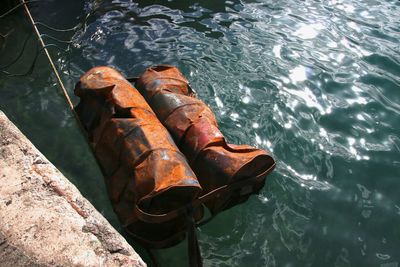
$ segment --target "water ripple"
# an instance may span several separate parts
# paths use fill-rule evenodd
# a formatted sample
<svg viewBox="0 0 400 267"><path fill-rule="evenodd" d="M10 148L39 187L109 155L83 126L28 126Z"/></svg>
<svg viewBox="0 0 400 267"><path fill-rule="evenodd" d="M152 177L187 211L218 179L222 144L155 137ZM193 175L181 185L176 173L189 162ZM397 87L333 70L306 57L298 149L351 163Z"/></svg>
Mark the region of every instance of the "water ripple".
<svg viewBox="0 0 400 267"><path fill-rule="evenodd" d="M230 142L246 143L270 150L278 160L278 168L257 198L251 198L247 204L222 214L213 222L201 230L200 239L206 266L350 266L382 266L398 261L398 231L400 198L394 188L398 188L400 140L399 124L400 120L400 26L398 1L351 1L333 0L311 1L233 1L224 2L206 1L157 1L157 5L149 1L89 1L86 6L89 16L85 30L76 33L74 40L75 44L69 59L70 64L60 64L70 75L70 84L90 66L108 64L131 76L137 75L150 65L164 63L174 64L181 68L199 95L215 112L222 130ZM163 253L163 258L176 257L177 250ZM182 261L169 259L164 264L181 265ZM47 109L47 102L42 100L42 108Z"/></svg>

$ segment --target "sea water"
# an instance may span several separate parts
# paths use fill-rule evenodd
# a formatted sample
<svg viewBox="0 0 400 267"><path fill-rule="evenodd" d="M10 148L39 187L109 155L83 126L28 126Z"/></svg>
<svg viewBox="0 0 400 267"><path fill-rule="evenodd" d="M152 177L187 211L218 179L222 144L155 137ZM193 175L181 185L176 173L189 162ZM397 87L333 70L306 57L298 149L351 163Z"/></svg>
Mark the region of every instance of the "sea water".
<svg viewBox="0 0 400 267"><path fill-rule="evenodd" d="M270 151L277 161L277 168L268 178L265 187L247 202L222 213L197 232L205 266L367 266L398 267L400 261L400 2L396 0L387 1L323 0L253 1L249 0L215 1L62 1L32 2L31 7L34 19L58 28L78 27L71 31L59 33L38 25L41 32L71 43L61 43L44 35L46 43L59 45L49 48L74 103L79 100L73 96L74 85L80 76L91 67L99 65L113 66L128 76L137 76L147 67L160 63L177 65L186 76L197 93L215 112L220 128L230 143L253 145ZM109 220L117 229L121 229L110 206L98 167L68 108L45 58L41 52L31 75L20 77L0 77L0 107L23 131L32 141L82 192ZM11 33L1 43L0 61L2 66L16 57L32 30L23 12L19 11L0 21L0 34ZM183 243L173 248L154 252L160 266L187 266L186 247ZM33 35L28 41L21 59L8 71L21 74L29 68L37 49ZM137 250L148 260L144 250L132 242Z"/></svg>

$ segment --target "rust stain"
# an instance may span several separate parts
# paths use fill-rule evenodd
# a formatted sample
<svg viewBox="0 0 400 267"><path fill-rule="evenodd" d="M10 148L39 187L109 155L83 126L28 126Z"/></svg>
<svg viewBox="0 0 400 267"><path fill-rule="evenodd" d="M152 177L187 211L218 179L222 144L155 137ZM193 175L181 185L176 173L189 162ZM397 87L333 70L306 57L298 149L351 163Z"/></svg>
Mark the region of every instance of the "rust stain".
<svg viewBox="0 0 400 267"><path fill-rule="evenodd" d="M55 193L61 197L62 197L67 200L67 201L71 206L79 215L85 219L88 217L88 214L83 210L73 201L69 195L65 193L65 191L61 188L49 178L45 172L44 172L39 168L38 168L36 164L32 164L32 170L44 178L45 182Z"/></svg>

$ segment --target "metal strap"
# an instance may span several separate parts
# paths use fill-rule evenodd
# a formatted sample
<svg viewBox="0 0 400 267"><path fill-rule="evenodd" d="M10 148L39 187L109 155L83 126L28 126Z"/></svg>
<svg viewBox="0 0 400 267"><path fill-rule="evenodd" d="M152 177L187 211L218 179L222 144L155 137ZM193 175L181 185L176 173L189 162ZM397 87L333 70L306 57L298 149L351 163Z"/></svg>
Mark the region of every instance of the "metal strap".
<svg viewBox="0 0 400 267"><path fill-rule="evenodd" d="M251 184L258 180L265 175L272 171L275 166L275 164L268 169L262 173L257 176L235 182L228 185L224 185L215 189L200 197L194 200L189 204L176 209L164 214L154 214L148 213L144 211L136 204L134 208L134 211L138 219L145 222L150 223L161 223L169 221L179 216L184 216L187 212L188 208L196 208L201 205L205 202L213 198L217 195L223 193L227 191L232 191L236 189L244 186L248 184ZM199 223L203 225L205 223Z"/></svg>

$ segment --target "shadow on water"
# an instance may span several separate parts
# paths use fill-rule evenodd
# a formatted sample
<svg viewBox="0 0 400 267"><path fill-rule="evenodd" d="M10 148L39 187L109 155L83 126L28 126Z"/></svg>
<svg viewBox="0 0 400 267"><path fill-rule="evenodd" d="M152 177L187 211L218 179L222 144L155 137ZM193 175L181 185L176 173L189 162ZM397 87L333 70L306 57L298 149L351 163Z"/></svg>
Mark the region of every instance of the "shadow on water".
<svg viewBox="0 0 400 267"><path fill-rule="evenodd" d="M400 171L400 109L399 103L400 71L400 6L397 1L307 1L293 0L281 2L265 1L47 1L32 3L33 16L38 20L57 28L77 27L73 32L55 32L42 27L42 32L63 40L71 40L71 44L45 39L68 51L52 49L52 53L71 96L76 81L90 66L110 65L130 76L136 76L150 65L162 63L177 65L185 74L198 94L215 112L222 130L231 143L247 143L272 151L278 161L278 166L259 195L253 197L245 204L224 212L198 232L205 266L398 266L400 241L400 198L398 192ZM0 107L50 160L67 176L110 222L120 230L107 198L100 172L61 95L45 58L40 55L32 75L16 78L0 77ZM12 61L32 31L21 11L0 22L0 35L11 31L6 40L1 40L0 66ZM187 263L185 243L155 253L162 266L183 266ZM19 61L7 70L17 72L28 69L34 55L36 41L31 37L27 42L25 52Z"/></svg>

